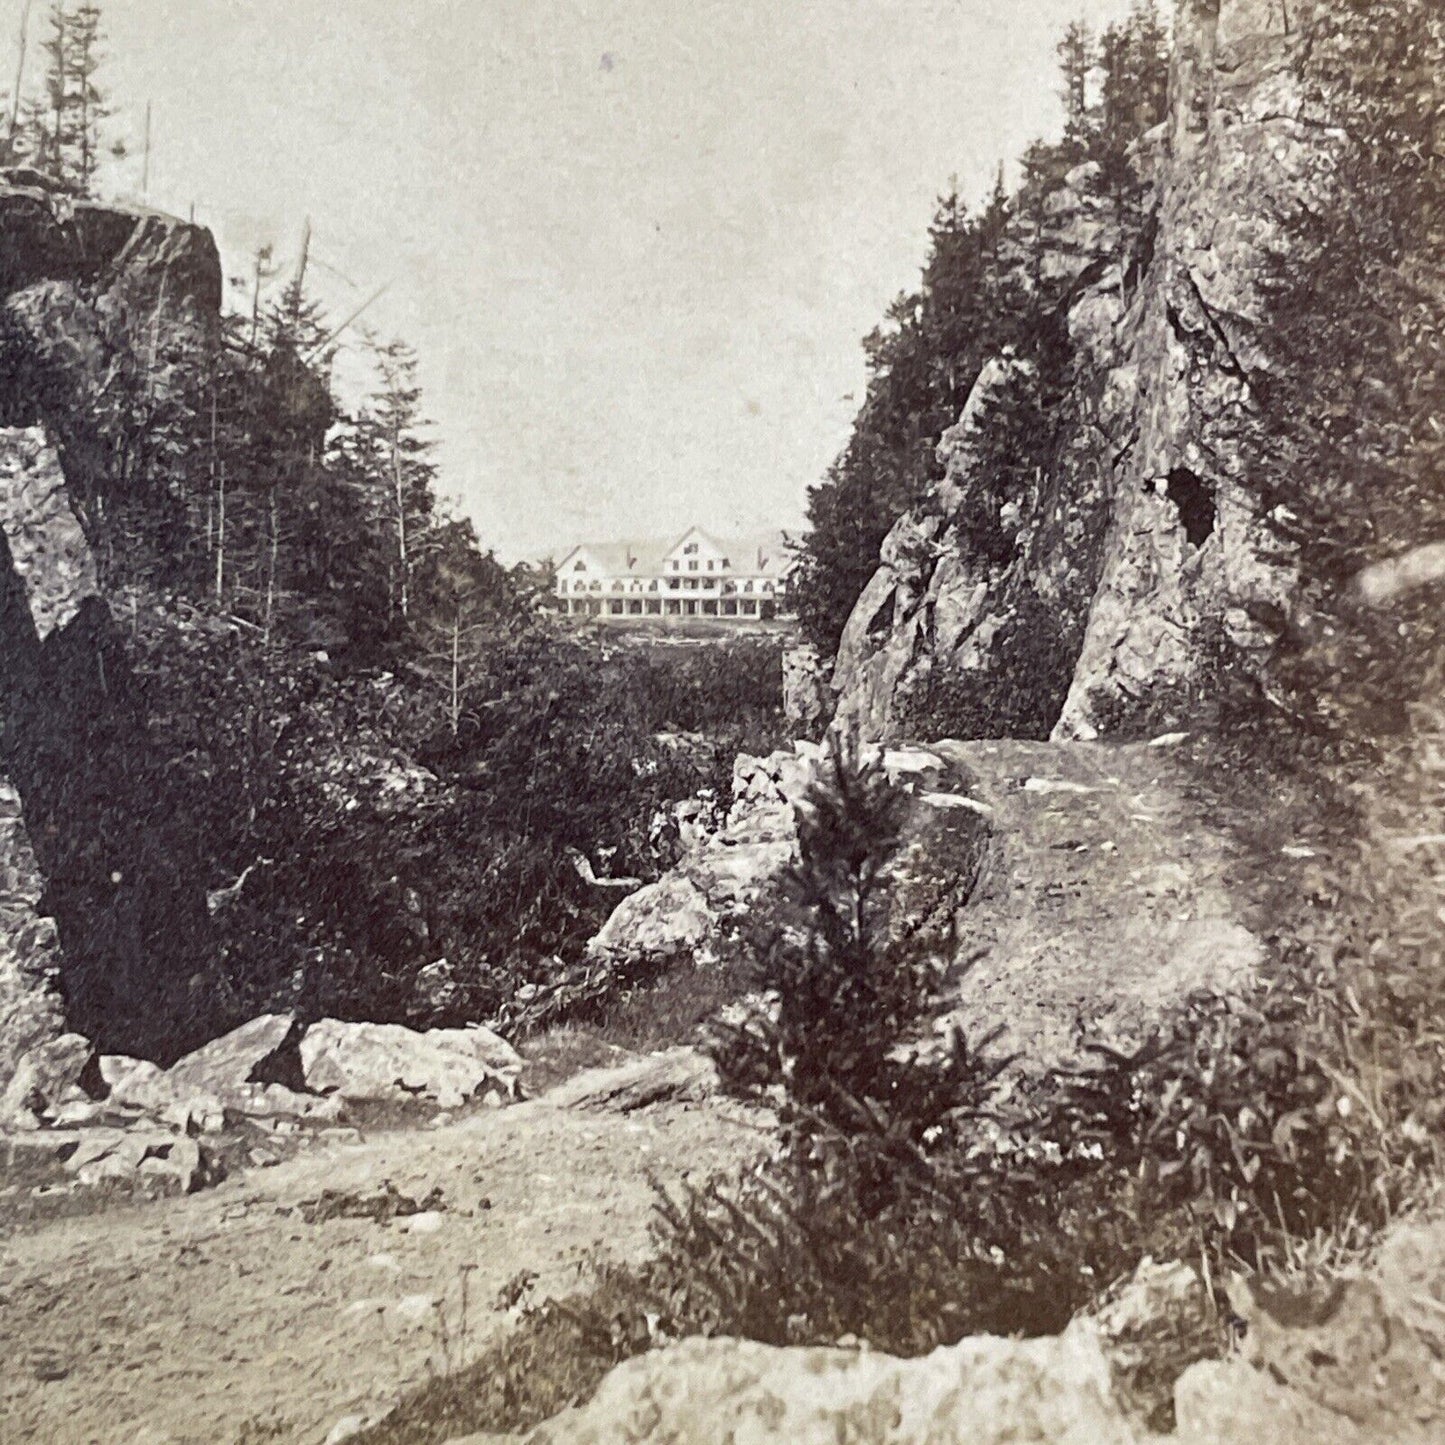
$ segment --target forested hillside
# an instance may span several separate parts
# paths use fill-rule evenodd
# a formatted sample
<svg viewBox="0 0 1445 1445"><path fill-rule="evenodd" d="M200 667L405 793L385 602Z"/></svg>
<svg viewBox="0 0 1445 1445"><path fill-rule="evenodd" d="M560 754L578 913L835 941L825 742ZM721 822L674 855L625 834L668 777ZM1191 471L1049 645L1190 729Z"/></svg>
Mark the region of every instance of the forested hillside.
<svg viewBox="0 0 1445 1445"><path fill-rule="evenodd" d="M1069 27L1058 48L1065 126L1060 138L1036 142L1019 160L1020 182L1007 190L1001 169L994 191L981 206L971 209L956 192L940 200L918 290L897 297L885 319L864 343L869 375L867 394L845 449L809 495L810 530L801 544L797 604L809 636L825 656L834 655L850 612L877 567L880 544L898 519L932 495L945 472L937 451L941 437L954 424L987 362L1006 353L1018 362L1014 382L993 401L987 455L979 464L992 478L992 493L971 497L967 521L985 552L999 548L999 511L1017 496L1060 443L1059 401L1071 382L1073 358L1064 318L1082 287L1097 279L1053 263L1051 228L1070 171L1090 163L1085 188L1113 229L1114 249L1127 254L1138 242L1149 168L1138 139L1164 120L1169 64L1167 36L1153 0L1136 0L1127 19L1095 38L1081 22Z"/></svg>
<svg viewBox="0 0 1445 1445"><path fill-rule="evenodd" d="M780 724L777 648L747 644L665 662L554 627L543 605L550 578L533 566L504 567L444 504L413 350L365 331L366 317L327 314L312 296L307 241L289 258L263 248L223 279L206 232L97 199L110 129L100 8L54 6L43 23L44 87L12 108L7 179L16 245L3 324L10 420L45 426L113 624L96 623L129 680L122 734L45 738L54 678L13 689L34 696L33 726L11 726L7 767L37 777L26 812L59 820L37 846L59 928L70 1019L108 1045L170 1053L266 1007L427 1022L490 1016L523 983L547 977L595 932L616 897L586 875L655 876L674 856L668 804L725 781L740 745L770 746ZM334 377L341 349L367 359L375 381L367 396L345 395ZM95 274L76 275L92 234L95 254L134 236ZM69 711L79 717L108 706L84 691ZM156 849L137 879L118 860Z"/></svg>

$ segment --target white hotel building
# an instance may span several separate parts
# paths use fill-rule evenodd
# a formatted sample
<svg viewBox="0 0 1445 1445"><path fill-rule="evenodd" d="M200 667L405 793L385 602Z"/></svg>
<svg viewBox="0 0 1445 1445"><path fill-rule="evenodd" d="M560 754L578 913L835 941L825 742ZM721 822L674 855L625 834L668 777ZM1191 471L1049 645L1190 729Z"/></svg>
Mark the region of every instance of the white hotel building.
<svg viewBox="0 0 1445 1445"><path fill-rule="evenodd" d="M769 620L784 607L789 556L781 533L722 540L694 527L673 544L582 544L569 551L556 568L556 594L566 614L601 619L702 617L741 620Z"/></svg>

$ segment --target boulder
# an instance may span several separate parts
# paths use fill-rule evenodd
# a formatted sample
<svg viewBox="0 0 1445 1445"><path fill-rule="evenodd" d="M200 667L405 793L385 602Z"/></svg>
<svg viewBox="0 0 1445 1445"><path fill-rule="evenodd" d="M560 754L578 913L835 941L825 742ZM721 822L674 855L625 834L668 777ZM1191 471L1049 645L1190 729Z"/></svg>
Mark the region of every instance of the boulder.
<svg viewBox="0 0 1445 1445"><path fill-rule="evenodd" d="M722 839L684 860L681 866L686 876L700 891L711 914L717 917L730 917L750 912L775 886L796 855L795 845L787 840L737 843Z"/></svg>
<svg viewBox="0 0 1445 1445"><path fill-rule="evenodd" d="M351 1023L328 1019L309 1026L299 1046L307 1088L347 1101L396 1100L424 1097L446 1107L455 1107L490 1090L513 1096L522 1058L499 1036L486 1028L439 1029L420 1032L395 1024Z"/></svg>
<svg viewBox="0 0 1445 1445"><path fill-rule="evenodd" d="M227 1093L253 1082L253 1074L260 1064L278 1051L292 1033L296 1021L290 1014L270 1014L259 1016L188 1054L165 1071L164 1088L172 1100L204 1094L224 1098Z"/></svg>
<svg viewBox="0 0 1445 1445"><path fill-rule="evenodd" d="M30 1049L18 1060L9 1083L0 1099L0 1120L8 1119L24 1108L37 1115L51 1113L63 1103L86 1096L80 1085L81 1076L95 1053L91 1041L78 1034L68 1033Z"/></svg>
<svg viewBox="0 0 1445 1445"><path fill-rule="evenodd" d="M164 1071L155 1063L122 1055L101 1055L98 1061L100 1076L107 1090L107 1098L115 1104L145 1107L156 1098L169 1095L161 1083Z"/></svg>
<svg viewBox="0 0 1445 1445"><path fill-rule="evenodd" d="M690 878L674 872L623 899L588 945L589 952L598 957L642 957L651 955L666 956L691 953L705 946L713 935L718 921L704 894Z"/></svg>
<svg viewBox="0 0 1445 1445"><path fill-rule="evenodd" d="M637 1445L728 1440L733 1445L769 1445L780 1440L807 1445L1017 1445L1129 1445L1144 1438L1111 1401L1108 1362L1093 1327L1079 1322L1059 1337L1021 1341L979 1336L911 1361L864 1349L784 1349L729 1339L692 1339L623 1363L606 1378L590 1402L561 1414L526 1437L530 1445L607 1445L624 1439Z"/></svg>

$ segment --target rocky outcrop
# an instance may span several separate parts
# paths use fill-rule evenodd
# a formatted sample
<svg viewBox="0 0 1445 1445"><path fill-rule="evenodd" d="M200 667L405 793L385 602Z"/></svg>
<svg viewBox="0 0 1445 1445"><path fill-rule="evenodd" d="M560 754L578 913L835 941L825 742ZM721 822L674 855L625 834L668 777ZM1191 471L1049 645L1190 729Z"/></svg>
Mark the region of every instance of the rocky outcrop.
<svg viewBox="0 0 1445 1445"><path fill-rule="evenodd" d="M624 1439L642 1445L702 1440L828 1442L846 1440L856 1445L979 1445L983 1442L1034 1442L1038 1445L1216 1444L1263 1439L1274 1445L1420 1445L1440 1439L1445 1425L1445 1382L1438 1363L1445 1348L1445 1224L1428 1218L1405 1221L1387 1234L1369 1271L1276 1285L1237 1278L1225 1284L1241 1345L1226 1357L1169 1368L1165 1352L1180 1348L1171 1330L1186 1321L1192 1328L1211 1318L1205 1292L1190 1267L1150 1265L1095 1317L1080 1316L1059 1336L1023 1340L971 1337L912 1361L861 1348L777 1348L733 1339L693 1339L634 1358L613 1370L592 1398L522 1436L468 1437L451 1445L525 1438L527 1445L583 1445ZM1174 1428L1163 1434L1149 1429L1128 1380L1142 1369L1153 1371L1173 1405Z"/></svg>
<svg viewBox="0 0 1445 1445"><path fill-rule="evenodd" d="M60 955L54 920L41 911L43 884L22 819L19 798L10 784L0 777L0 1091L9 1084L16 1064L29 1049L61 1034L64 1026L63 1002L59 991Z"/></svg>
<svg viewBox="0 0 1445 1445"><path fill-rule="evenodd" d="M1230 885L1228 839L1190 803L1195 783L1172 734L1150 743L943 740L928 748L889 748L880 754L889 773L914 799L891 880L896 927L937 939L954 959L971 961L952 987L940 1031L957 1024L975 1038L1002 1026L996 1047L1032 1074L1085 1061L1085 1044L1135 1047L1191 995L1244 996L1255 986L1265 951L1251 926L1253 905ZM724 828L684 855L673 872L620 903L592 946L610 959L717 956L776 904L797 854L796 805L821 772L821 749L805 743L763 758L741 756L735 765L733 802Z"/></svg>
<svg viewBox="0 0 1445 1445"><path fill-rule="evenodd" d="M1094 1329L1082 1322L1057 1338L1022 1341L975 1337L915 1361L862 1349L779 1349L746 1341L694 1339L623 1364L609 1375L592 1401L554 1419L528 1436L529 1445L602 1445L606 1442L727 1441L748 1445L786 1440L795 1445L885 1445L1003 1445L1007 1442L1035 1442L1039 1445L1127 1445L1142 1438L1111 1401L1109 1366Z"/></svg>
<svg viewBox="0 0 1445 1445"><path fill-rule="evenodd" d="M220 265L209 233L166 217L75 200L29 173L0 175L0 712L8 793L20 806L7 809L2 865L16 885L7 889L0 991L5 1018L31 1018L31 1025L0 1024L0 1080L13 1067L18 1049L63 994L67 1021L106 1048L171 1059L201 1040L207 1028L205 897L187 879L184 821L161 811L158 771L120 637L101 595L87 529L101 510L125 497L127 448L116 445L128 384L143 375L149 398L159 404L212 333L221 295Z"/></svg>
<svg viewBox="0 0 1445 1445"><path fill-rule="evenodd" d="M1008 504L995 522L1006 546L980 549L969 500L989 491L978 440L1016 363L1004 356L984 369L959 423L939 443L946 476L927 505L895 526L845 631L834 674L839 716L875 739L904 735L923 718L953 735L1089 737L1132 725L1164 728L1184 704L1220 632L1247 650L1269 648L1275 637L1263 621L1288 612L1295 577L1240 471L1240 437L1269 364L1261 344L1261 280L1271 259L1287 255L1286 219L1295 207L1322 198L1332 134L1304 109L1288 12L1278 0L1181 0L1177 14L1169 121L1140 144L1135 164L1149 183L1140 218L1121 228L1100 203L1096 175L1082 165L1051 195L1041 271L1061 284L1076 379L1067 399L1062 444L1028 495Z"/></svg>
<svg viewBox="0 0 1445 1445"><path fill-rule="evenodd" d="M782 658L784 715L793 734L815 738L828 721L833 709L833 701L826 674L817 650L809 643L785 649Z"/></svg>

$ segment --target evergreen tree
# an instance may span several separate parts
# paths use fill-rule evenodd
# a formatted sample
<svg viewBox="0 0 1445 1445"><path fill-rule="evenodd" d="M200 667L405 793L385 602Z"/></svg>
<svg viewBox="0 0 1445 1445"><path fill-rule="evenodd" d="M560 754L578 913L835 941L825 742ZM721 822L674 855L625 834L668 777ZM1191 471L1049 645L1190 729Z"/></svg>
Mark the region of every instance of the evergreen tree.
<svg viewBox="0 0 1445 1445"><path fill-rule="evenodd" d="M431 458L432 443L425 433L427 423L421 412L416 353L406 343L373 343L373 357L380 383L360 421L376 478L379 513L391 535L391 593L396 614L404 621L409 617L416 571L431 546L429 533L436 468Z"/></svg>
<svg viewBox="0 0 1445 1445"><path fill-rule="evenodd" d="M1089 100L1089 79L1095 67L1095 47L1091 32L1083 22L1075 21L1067 27L1057 49L1062 75L1061 97L1065 110L1064 145L1077 156L1082 156L1087 150L1093 131Z"/></svg>
<svg viewBox="0 0 1445 1445"><path fill-rule="evenodd" d="M65 0L56 0L47 15L48 32L40 47L47 60L42 95L28 107L26 146L35 165L76 188L82 195L91 193L101 153L101 125L110 113L105 94L96 79L103 59L100 7L92 3L81 3L71 10Z"/></svg>

